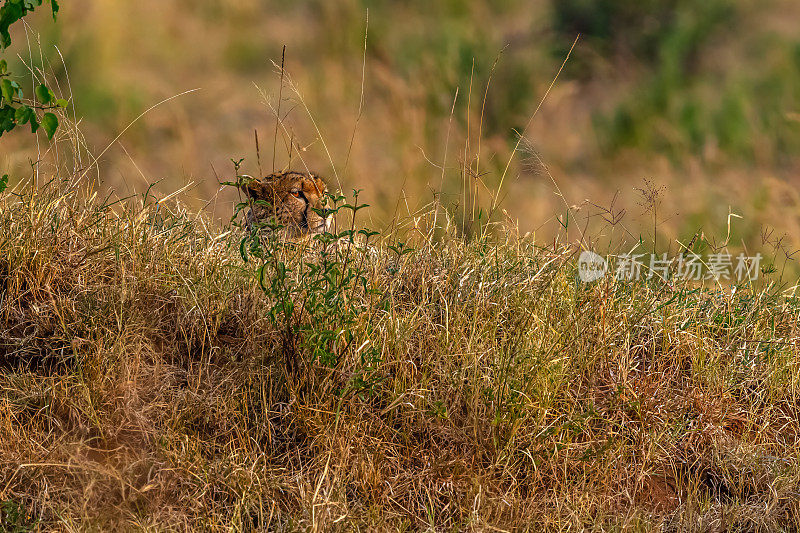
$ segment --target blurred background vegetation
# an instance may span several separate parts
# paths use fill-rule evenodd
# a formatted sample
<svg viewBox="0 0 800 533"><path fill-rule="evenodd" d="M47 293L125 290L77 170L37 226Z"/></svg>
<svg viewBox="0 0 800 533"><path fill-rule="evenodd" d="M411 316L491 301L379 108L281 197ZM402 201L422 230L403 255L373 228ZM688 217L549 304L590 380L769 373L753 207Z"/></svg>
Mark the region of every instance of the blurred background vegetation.
<svg viewBox="0 0 800 533"><path fill-rule="evenodd" d="M608 220L622 214L620 237L653 241L653 203L636 190L646 180L664 192L656 216L659 235L688 241L698 230L724 238L733 219L732 245L754 249L779 242L788 249L800 245L800 195L797 188L800 147L800 4L793 0L527 0L467 1L298 0L293 2L196 0L118 2L110 0L76 0L63 4L57 24L42 12L16 31L14 46L6 54L15 72L23 71L22 62L47 65L65 96L73 92L83 135L96 154L151 104L190 89L202 89L166 103L145 115L101 158L97 181L120 196L144 192L152 183L164 195L192 182L188 202L208 210L222 225L230 219L234 193L220 189L217 181L231 176L230 158L245 158L244 171L258 173L253 131L259 130L262 171L272 171L277 95L288 133L278 133L274 166L316 169L344 191L362 187L376 228L389 224L395 215L407 216L438 198L455 213L485 214L497 203L491 218L518 221L520 231L546 240L562 230L570 205L572 221L607 228ZM20 180L30 174L32 137L11 134L0 141L0 171ZM581 38L529 128L524 130L578 34ZM303 99L279 79L282 46L286 46L286 73ZM522 131L526 132L504 180L502 174Z"/></svg>

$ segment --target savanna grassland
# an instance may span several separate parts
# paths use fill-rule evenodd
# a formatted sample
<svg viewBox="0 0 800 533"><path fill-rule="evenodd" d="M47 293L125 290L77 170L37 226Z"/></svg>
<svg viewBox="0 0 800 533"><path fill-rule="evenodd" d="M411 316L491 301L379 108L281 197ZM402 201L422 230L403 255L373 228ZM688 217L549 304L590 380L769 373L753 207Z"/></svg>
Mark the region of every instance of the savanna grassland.
<svg viewBox="0 0 800 533"><path fill-rule="evenodd" d="M731 290L658 280L579 282L574 269L578 245L542 246L518 235L463 239L445 211L420 216L443 234L399 226L381 237L369 235L375 246L325 246L326 236L301 244L218 233L197 217L150 199L115 207L62 178L43 187L4 196L2 207L2 349L0 451L4 527L17 531L40 530L456 530L795 531L800 522L798 306L767 280ZM342 218L359 204L340 204Z"/></svg>
<svg viewBox="0 0 800 533"><path fill-rule="evenodd" d="M68 102L54 140L15 131L0 140L0 244L0 529L12 531L798 531L800 525L800 376L795 250L800 238L800 198L796 190L800 89L798 7L792 2L518 2L236 2L80 1L62 4L57 23L39 12L14 30L14 46L3 54L16 74L28 67ZM226 182L287 167L316 169L328 178L337 223L332 233L294 243L241 229L240 194ZM675 260L662 275L580 282L578 256L585 250L617 254L761 253L764 259L751 280L681 280Z"/></svg>
<svg viewBox="0 0 800 533"><path fill-rule="evenodd" d="M306 166L326 176L345 192L361 187L375 226L382 227L439 199L446 206L474 209L470 189L491 206L493 194L524 233L535 232L544 241L561 232L567 205L582 207L572 216L590 224L599 219L597 206L626 212L622 222L634 242L641 233L652 239L650 218L638 204L644 177L666 188L658 226L665 242L688 241L699 228L715 237L726 234L729 211L744 217L735 220L733 242L761 248L764 227L796 244L800 230L795 178L800 144L798 4L790 0L689 2L684 0L597 2L566 1L432 2L303 1L290 2L195 0L188 2L77 0L53 23L46 12L34 15L27 34L21 26L13 48L5 54L15 72L25 72L22 62L45 63L64 96L73 95L83 134L96 155L149 106L189 90L200 89L159 106L134 123L104 154L94 179L123 197L153 188L163 196L192 183L180 200L226 223L235 194L219 190L217 179L231 177L230 159L245 158L245 172L258 174L253 130L261 136L261 171ZM0 165L17 180L29 174L31 138L17 135L3 140ZM581 36L556 84L547 92L578 32ZM286 129L280 128L275 144L275 113L279 99ZM300 95L278 74L284 44L286 74ZM505 166L515 146L519 149L508 171Z"/></svg>

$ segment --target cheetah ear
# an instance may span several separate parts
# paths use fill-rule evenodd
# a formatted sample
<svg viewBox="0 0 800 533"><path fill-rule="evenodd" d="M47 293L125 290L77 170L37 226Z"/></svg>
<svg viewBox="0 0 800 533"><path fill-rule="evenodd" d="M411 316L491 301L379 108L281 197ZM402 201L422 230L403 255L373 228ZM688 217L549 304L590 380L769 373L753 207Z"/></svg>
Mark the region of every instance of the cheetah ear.
<svg viewBox="0 0 800 533"><path fill-rule="evenodd" d="M324 179L318 174L314 172L309 172L309 176L314 186L317 190L317 191L321 196L327 189L327 187Z"/></svg>
<svg viewBox="0 0 800 533"><path fill-rule="evenodd" d="M247 196L255 200L265 200L270 189L268 185L262 180L253 178L247 175L244 175L242 184L240 188Z"/></svg>

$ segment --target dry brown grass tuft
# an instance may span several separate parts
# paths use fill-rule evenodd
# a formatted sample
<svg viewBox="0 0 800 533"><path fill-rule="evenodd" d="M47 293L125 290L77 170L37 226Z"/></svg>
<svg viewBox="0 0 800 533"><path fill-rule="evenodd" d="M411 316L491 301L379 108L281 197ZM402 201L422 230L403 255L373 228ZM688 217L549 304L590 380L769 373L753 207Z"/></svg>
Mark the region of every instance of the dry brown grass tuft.
<svg viewBox="0 0 800 533"><path fill-rule="evenodd" d="M521 238L462 240L448 231L433 245L426 234L409 230L405 255L388 238L376 248L344 247L325 257L318 247L302 249L287 243L265 243L266 250L243 246L248 262L242 260L238 233L216 235L199 220L157 201L109 205L57 180L42 188L18 187L0 203L0 363L0 524L20 529L243 530L668 530L795 530L800 524L798 313L795 301L776 296L773 289L705 290L646 282L576 283L573 246L537 247ZM287 314L281 301L294 303Z"/></svg>

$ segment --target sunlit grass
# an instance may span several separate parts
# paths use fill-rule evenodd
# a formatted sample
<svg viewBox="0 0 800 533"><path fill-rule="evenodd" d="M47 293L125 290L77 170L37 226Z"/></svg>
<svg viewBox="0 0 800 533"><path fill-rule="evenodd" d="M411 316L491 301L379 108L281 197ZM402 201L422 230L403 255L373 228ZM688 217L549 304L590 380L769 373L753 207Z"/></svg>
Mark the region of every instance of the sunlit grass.
<svg viewBox="0 0 800 533"><path fill-rule="evenodd" d="M798 526L798 423L797 307L770 287L735 291L607 279L588 286L576 280L576 247L565 243L542 247L514 235L463 241L446 218L439 239L418 231L425 213L367 247L339 246L328 256L319 245L267 242L267 255L240 246L241 230L220 234L168 202L137 199L110 207L59 179L39 190L19 186L2 197L2 332L0 500L22 512L21 525L77 530L92 527L232 529L484 529L628 530L713 528L791 530ZM273 283L278 263L286 270L278 291ZM398 254L399 234L409 252Z"/></svg>

